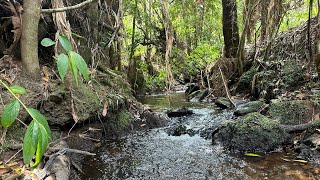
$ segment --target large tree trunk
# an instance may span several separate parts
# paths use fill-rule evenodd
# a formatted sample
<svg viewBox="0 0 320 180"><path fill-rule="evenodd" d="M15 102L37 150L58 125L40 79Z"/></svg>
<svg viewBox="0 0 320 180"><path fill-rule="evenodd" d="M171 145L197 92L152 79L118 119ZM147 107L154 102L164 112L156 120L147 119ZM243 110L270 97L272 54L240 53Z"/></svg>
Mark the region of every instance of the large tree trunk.
<svg viewBox="0 0 320 180"><path fill-rule="evenodd" d="M160 0L161 9L162 13L163 22L165 30L166 36L166 48L165 55L166 73L166 89L168 92L171 88L171 84L173 80L173 77L171 69L170 60L171 53L174 40L174 31L173 27L172 22L169 15L169 6L170 4L168 0Z"/></svg>
<svg viewBox="0 0 320 180"><path fill-rule="evenodd" d="M22 25L21 48L21 54L24 72L30 77L35 80L40 80L40 68L38 56L38 26L40 17L41 9L41 0L24 0L23 6L22 21Z"/></svg>
<svg viewBox="0 0 320 180"><path fill-rule="evenodd" d="M222 0L223 14L223 28L224 44L224 48L225 52L224 53L225 57L230 58L236 58L237 56L237 51L239 43L238 23L237 22L237 11L236 0Z"/></svg>

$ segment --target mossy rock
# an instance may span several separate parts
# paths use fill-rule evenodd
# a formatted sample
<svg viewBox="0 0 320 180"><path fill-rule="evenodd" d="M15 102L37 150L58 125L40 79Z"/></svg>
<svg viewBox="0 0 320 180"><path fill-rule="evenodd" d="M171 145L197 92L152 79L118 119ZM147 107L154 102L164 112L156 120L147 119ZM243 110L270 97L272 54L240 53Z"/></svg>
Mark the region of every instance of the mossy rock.
<svg viewBox="0 0 320 180"><path fill-rule="evenodd" d="M282 79L285 85L285 87L294 87L303 83L304 81L304 76L305 72L301 65L293 61L294 62L286 62L283 68L283 72L281 76Z"/></svg>
<svg viewBox="0 0 320 180"><path fill-rule="evenodd" d="M306 123L310 121L312 119L313 107L312 103L310 101L304 100L283 101L277 100L272 100L268 112L271 117L280 121L281 124L290 125L294 125Z"/></svg>
<svg viewBox="0 0 320 180"><path fill-rule="evenodd" d="M237 91L246 91L251 90L247 87L251 87L252 81L254 77L254 76L257 72L256 67L252 66L254 67L252 67L240 77L237 87Z"/></svg>
<svg viewBox="0 0 320 180"><path fill-rule="evenodd" d="M289 135L281 128L279 123L259 113L256 112L245 115L242 119L232 123L230 123L223 127L216 133L214 134L213 141L217 140L221 142L224 147L228 149L233 151L248 152L268 152L274 150L284 144L289 143Z"/></svg>
<svg viewBox="0 0 320 180"><path fill-rule="evenodd" d="M274 70L266 70L268 71L263 71L259 72L256 74L255 89L254 95L258 98L263 98L267 100L271 99L274 97L273 90L275 87L276 82L278 81L277 74Z"/></svg>

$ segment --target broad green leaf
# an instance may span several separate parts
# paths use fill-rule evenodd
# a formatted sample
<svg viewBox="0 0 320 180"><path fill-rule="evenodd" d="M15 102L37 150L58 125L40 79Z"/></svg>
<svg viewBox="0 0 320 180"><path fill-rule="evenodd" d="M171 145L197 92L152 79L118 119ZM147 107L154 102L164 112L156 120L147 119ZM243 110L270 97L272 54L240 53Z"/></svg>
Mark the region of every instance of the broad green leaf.
<svg viewBox="0 0 320 180"><path fill-rule="evenodd" d="M26 89L20 86L14 85L13 85L8 88L15 94L22 94L26 93Z"/></svg>
<svg viewBox="0 0 320 180"><path fill-rule="evenodd" d="M33 144L34 133L33 132L35 124L35 121L33 120L28 127L24 137L23 144L23 160L25 164L29 164L33 157L36 151L36 147Z"/></svg>
<svg viewBox="0 0 320 180"><path fill-rule="evenodd" d="M67 53L71 51L71 48L72 50L71 44L68 38L62 35L58 35L60 36L58 38L60 43L64 49Z"/></svg>
<svg viewBox="0 0 320 180"><path fill-rule="evenodd" d="M252 157L261 157L261 155L253 153L246 153L243 155L247 156Z"/></svg>
<svg viewBox="0 0 320 180"><path fill-rule="evenodd" d="M1 123L4 128L8 128L15 120L18 116L20 108L20 104L18 100L17 101L16 99L12 101L4 107L3 112L1 118Z"/></svg>
<svg viewBox="0 0 320 180"><path fill-rule="evenodd" d="M46 130L49 137L50 139L51 137L51 131L49 127L48 123L45 117L37 110L32 108L28 108L27 110L30 115L31 116L33 120L37 121L38 124L39 122L39 128L45 128L45 130Z"/></svg>
<svg viewBox="0 0 320 180"><path fill-rule="evenodd" d="M86 63L82 56L77 53L73 51L70 51L70 55L72 59L73 58L77 67L79 70L79 71L83 76L86 81L90 80L89 79L89 71Z"/></svg>
<svg viewBox="0 0 320 180"><path fill-rule="evenodd" d="M48 143L49 141L49 137L47 133L46 129L42 128L38 129L40 130L38 134L38 140L36 154L35 162L33 166L34 167L35 167L41 162L43 154L44 154L47 148Z"/></svg>
<svg viewBox="0 0 320 180"><path fill-rule="evenodd" d="M58 57L57 64L58 71L60 76L63 81L66 74L69 67L69 62L68 57L67 55L62 53L62 55L61 53Z"/></svg>
<svg viewBox="0 0 320 180"><path fill-rule="evenodd" d="M69 54L69 58L70 66L72 73L75 79L77 86L78 84L78 69L76 64L76 60L73 56L73 53L70 52Z"/></svg>
<svg viewBox="0 0 320 180"><path fill-rule="evenodd" d="M55 44L55 42L49 38L45 38L41 41L41 45L45 47L47 47L51 46Z"/></svg>

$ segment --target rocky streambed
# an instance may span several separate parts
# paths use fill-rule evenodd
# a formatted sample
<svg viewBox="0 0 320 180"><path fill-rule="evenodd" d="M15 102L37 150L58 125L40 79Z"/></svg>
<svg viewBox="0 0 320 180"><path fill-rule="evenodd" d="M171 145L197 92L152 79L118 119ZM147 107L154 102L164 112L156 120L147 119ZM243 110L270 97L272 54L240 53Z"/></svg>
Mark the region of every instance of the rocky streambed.
<svg viewBox="0 0 320 180"><path fill-rule="evenodd" d="M183 93L179 94L148 96L139 100L155 111L173 114L167 126L150 130L137 132L116 141L104 141L102 146L96 149L97 156L87 158L84 162L82 179L320 179L320 169L314 160L311 164L308 159L301 159L302 151L296 152L294 147L287 142L295 141L289 133L275 128L278 124L257 112L247 114L243 119L234 114L234 109L222 109L212 103L186 102ZM309 147L315 151L317 147L311 147L310 142L314 142L309 137L309 143L300 143ZM256 146L262 152L257 152L250 148ZM186 114L182 115L182 107L187 108ZM264 135L266 143L257 138ZM253 137L249 135L253 132L259 136ZM284 133L277 137L271 137L278 133ZM177 113L172 113L175 109L181 109ZM286 143L288 143L288 148L282 149ZM248 125L248 129L244 130L244 124ZM254 143L255 138L259 143ZM274 130L274 134L270 133Z"/></svg>

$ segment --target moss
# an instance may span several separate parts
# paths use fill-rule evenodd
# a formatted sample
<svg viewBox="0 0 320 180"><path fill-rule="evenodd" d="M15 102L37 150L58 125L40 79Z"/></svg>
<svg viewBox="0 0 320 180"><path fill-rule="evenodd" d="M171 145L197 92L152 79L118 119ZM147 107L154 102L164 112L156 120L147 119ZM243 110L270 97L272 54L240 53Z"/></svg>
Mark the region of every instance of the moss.
<svg viewBox="0 0 320 180"><path fill-rule="evenodd" d="M318 119L311 122L312 123L312 127L316 128L319 127L320 127L320 119Z"/></svg>
<svg viewBox="0 0 320 180"><path fill-rule="evenodd" d="M129 125L130 121L130 116L128 111L124 109L122 110L118 113L118 122L119 126L121 129L125 128Z"/></svg>
<svg viewBox="0 0 320 180"><path fill-rule="evenodd" d="M257 125L265 129L270 129L275 127L278 126L278 123L271 119L257 112L252 112L254 113L247 114L238 124L237 122L237 127L240 129L246 128L253 125Z"/></svg>
<svg viewBox="0 0 320 180"><path fill-rule="evenodd" d="M266 152L271 151L280 146L284 143L288 141L289 136L279 125L279 123L259 113L255 112L246 115L240 120L229 124L218 132L217 137L222 143L226 147L231 150L236 150L244 152L248 151L253 152Z"/></svg>
<svg viewBox="0 0 320 180"><path fill-rule="evenodd" d="M282 76L283 82L284 82L286 87L296 86L302 83L303 83L304 79L304 75L305 73L301 65L300 65L293 61L294 62L287 62L283 68L283 72Z"/></svg>
<svg viewBox="0 0 320 180"><path fill-rule="evenodd" d="M254 76L257 72L256 68L254 66L252 67L240 77L239 82L240 83L244 85L250 86Z"/></svg>
<svg viewBox="0 0 320 180"><path fill-rule="evenodd" d="M304 123L308 122L308 120L312 118L310 117L312 113L311 111L310 113L308 108L307 107L311 104L307 101L301 100L295 100L291 101L276 101L272 102L269 108L269 113L274 119L278 119L279 120L281 124L295 125Z"/></svg>

